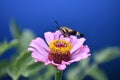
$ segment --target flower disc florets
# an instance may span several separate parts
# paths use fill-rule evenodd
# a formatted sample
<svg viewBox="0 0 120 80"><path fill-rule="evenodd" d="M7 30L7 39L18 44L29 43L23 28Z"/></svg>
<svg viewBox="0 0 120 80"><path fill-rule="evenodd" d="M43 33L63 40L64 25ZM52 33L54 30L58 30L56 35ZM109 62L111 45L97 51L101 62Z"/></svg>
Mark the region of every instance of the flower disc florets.
<svg viewBox="0 0 120 80"><path fill-rule="evenodd" d="M58 64L61 64L62 61L69 61L71 58L70 51L72 47L71 43L67 42L69 41L61 40L52 40L54 41L50 42L49 46L50 48L49 58L48 56L49 60L53 61Z"/></svg>
<svg viewBox="0 0 120 80"><path fill-rule="evenodd" d="M53 41L49 43L49 48L50 46L51 51L55 52L59 52L65 54L65 53L70 51L72 47L71 43L67 42L69 41L61 40L53 40Z"/></svg>

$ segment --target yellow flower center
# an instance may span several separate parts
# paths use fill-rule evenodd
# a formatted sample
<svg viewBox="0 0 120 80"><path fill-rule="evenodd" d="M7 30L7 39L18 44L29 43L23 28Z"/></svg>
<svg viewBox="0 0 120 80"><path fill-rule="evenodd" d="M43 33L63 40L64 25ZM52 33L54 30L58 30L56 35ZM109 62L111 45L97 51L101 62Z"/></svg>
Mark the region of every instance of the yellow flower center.
<svg viewBox="0 0 120 80"><path fill-rule="evenodd" d="M70 42L63 40L53 40L53 41L49 43L49 48L50 46L51 51L56 52L65 53L71 50L72 46Z"/></svg>
<svg viewBox="0 0 120 80"><path fill-rule="evenodd" d="M53 41L49 43L50 50L48 58L50 61L53 61L58 64L61 64L62 61L66 61L66 62L70 60L71 58L70 49L71 51L72 46L70 42L63 40L53 40Z"/></svg>

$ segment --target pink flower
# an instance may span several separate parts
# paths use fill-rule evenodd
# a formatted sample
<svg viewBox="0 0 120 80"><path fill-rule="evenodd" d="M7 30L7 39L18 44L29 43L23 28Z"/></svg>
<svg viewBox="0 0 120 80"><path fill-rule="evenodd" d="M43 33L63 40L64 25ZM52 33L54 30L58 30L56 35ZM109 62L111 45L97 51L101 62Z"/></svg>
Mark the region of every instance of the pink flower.
<svg viewBox="0 0 120 80"><path fill-rule="evenodd" d="M67 67L65 66L68 65L74 62L76 62L86 58L90 56L89 51L90 53L90 50L88 46L87 45L83 45L83 44L85 40L85 38L81 38L79 39L75 36L70 36L69 38L61 36L59 40L59 35L62 33L59 31L54 32L56 33L48 32L47 32L44 34L46 42L41 38L39 37L35 39L30 43L30 47L27 49L30 51L32 51L32 57L34 58L35 62L41 62L45 63L45 65L51 64L57 67L58 70L63 70ZM47 41L47 45L46 43Z"/></svg>

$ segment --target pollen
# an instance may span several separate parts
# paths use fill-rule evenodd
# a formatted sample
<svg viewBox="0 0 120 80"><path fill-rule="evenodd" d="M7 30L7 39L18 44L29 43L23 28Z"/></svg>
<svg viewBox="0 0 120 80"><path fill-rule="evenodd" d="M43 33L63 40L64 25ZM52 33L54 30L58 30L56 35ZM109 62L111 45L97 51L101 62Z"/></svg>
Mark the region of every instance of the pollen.
<svg viewBox="0 0 120 80"><path fill-rule="evenodd" d="M64 54L70 51L72 47L71 43L67 41L63 40L55 40L51 42L50 41L49 46L52 52L56 53L57 52L63 53Z"/></svg>

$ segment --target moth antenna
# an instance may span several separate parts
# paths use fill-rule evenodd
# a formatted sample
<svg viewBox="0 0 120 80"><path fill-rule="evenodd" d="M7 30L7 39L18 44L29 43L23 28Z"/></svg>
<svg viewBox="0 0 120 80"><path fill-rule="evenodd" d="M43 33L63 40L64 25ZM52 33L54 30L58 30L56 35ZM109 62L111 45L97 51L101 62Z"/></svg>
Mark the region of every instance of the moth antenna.
<svg viewBox="0 0 120 80"><path fill-rule="evenodd" d="M57 26L60 27L60 23L59 25L58 21L54 20L56 21L54 21Z"/></svg>
<svg viewBox="0 0 120 80"><path fill-rule="evenodd" d="M60 29L60 27L56 26L57 29Z"/></svg>

